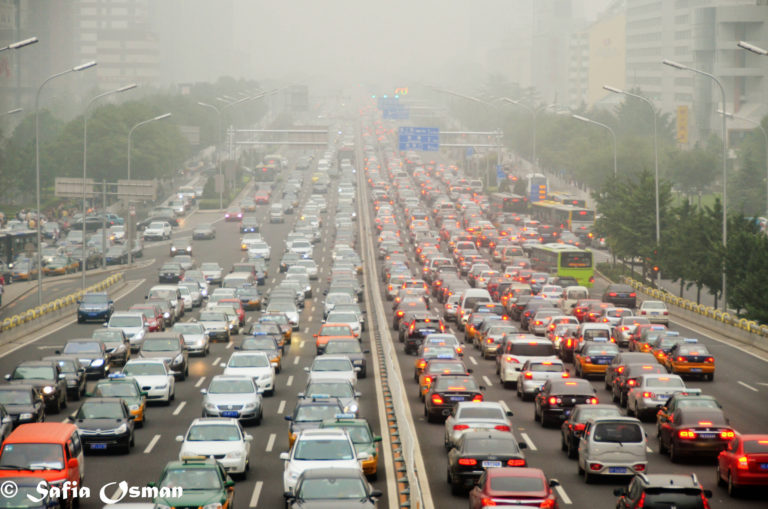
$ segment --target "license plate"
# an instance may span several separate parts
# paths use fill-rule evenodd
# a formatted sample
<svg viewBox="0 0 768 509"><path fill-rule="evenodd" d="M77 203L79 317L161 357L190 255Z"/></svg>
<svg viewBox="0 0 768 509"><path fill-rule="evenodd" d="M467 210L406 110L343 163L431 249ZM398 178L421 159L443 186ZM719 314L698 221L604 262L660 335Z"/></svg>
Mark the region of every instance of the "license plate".
<svg viewBox="0 0 768 509"><path fill-rule="evenodd" d="M500 461L483 461L481 465L485 468L500 467L502 466L502 462Z"/></svg>
<svg viewBox="0 0 768 509"><path fill-rule="evenodd" d="M90 448L93 449L98 449L102 450L107 448L107 444L97 443L92 443L94 444L90 444Z"/></svg>
<svg viewBox="0 0 768 509"><path fill-rule="evenodd" d="M768 463L761 463L760 465L760 469L767 470L768 470Z"/></svg>
<svg viewBox="0 0 768 509"><path fill-rule="evenodd" d="M88 316L95 316L99 313L94 312L90 312L89 311Z"/></svg>
<svg viewBox="0 0 768 509"><path fill-rule="evenodd" d="M595 360L594 364L605 365L603 364L607 364L611 361L608 359L595 359Z"/></svg>
<svg viewBox="0 0 768 509"><path fill-rule="evenodd" d="M628 472L626 467L609 467L609 473L612 473L619 474Z"/></svg>
<svg viewBox="0 0 768 509"><path fill-rule="evenodd" d="M464 401L465 399L465 397L461 396L453 396L448 399L451 401Z"/></svg>
<svg viewBox="0 0 768 509"><path fill-rule="evenodd" d="M239 416L239 412L235 411L225 411L221 412L222 417L235 417L235 418Z"/></svg>
<svg viewBox="0 0 768 509"><path fill-rule="evenodd" d="M695 373L703 371L700 369L702 368L690 368L690 372L694 372Z"/></svg>
<svg viewBox="0 0 768 509"><path fill-rule="evenodd" d="M713 439L718 435L715 433L700 433L697 435L701 438L706 439Z"/></svg>
<svg viewBox="0 0 768 509"><path fill-rule="evenodd" d="M571 409L565 409L564 411L564 415L567 416L569 416L571 412Z"/></svg>

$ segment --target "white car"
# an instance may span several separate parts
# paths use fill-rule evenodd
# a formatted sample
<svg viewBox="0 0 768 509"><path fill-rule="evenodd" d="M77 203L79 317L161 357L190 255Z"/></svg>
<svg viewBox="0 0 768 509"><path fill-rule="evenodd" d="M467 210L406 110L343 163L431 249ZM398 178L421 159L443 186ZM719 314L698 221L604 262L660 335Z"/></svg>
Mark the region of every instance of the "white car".
<svg viewBox="0 0 768 509"><path fill-rule="evenodd" d="M543 285L538 295L547 299L553 300L557 300L561 298L563 293L563 288L558 285Z"/></svg>
<svg viewBox="0 0 768 509"><path fill-rule="evenodd" d="M355 367L347 356L337 355L322 355L315 358L311 366L303 368L309 374L308 383L315 381L345 379L354 385L357 383L357 374L362 368Z"/></svg>
<svg viewBox="0 0 768 509"><path fill-rule="evenodd" d="M153 221L144 229L143 236L144 240L167 240L171 238L172 226L167 222Z"/></svg>
<svg viewBox="0 0 768 509"><path fill-rule="evenodd" d="M166 364L162 359L133 359L128 361L122 369L122 373L126 376L132 377L138 381L142 391L147 393L147 401L160 401L167 405L175 398L175 377Z"/></svg>
<svg viewBox="0 0 768 509"><path fill-rule="evenodd" d="M304 267L310 280L314 280L318 279L318 267L315 261L309 258L297 261L293 266Z"/></svg>
<svg viewBox="0 0 768 509"><path fill-rule="evenodd" d="M297 480L303 471L315 468L350 468L362 470L361 461L370 457L368 453L356 453L354 445L346 431L341 429L311 429L302 431L298 436L290 452L282 452L279 457L285 462L285 468L283 476L284 488L284 493L293 493Z"/></svg>
<svg viewBox="0 0 768 509"><path fill-rule="evenodd" d="M245 433L237 420L232 418L197 418L192 423L185 434L176 436L176 441L182 443L179 454L179 460L189 457L196 456L215 457L228 473L245 475L249 468L249 458L253 437L249 434Z"/></svg>
<svg viewBox="0 0 768 509"><path fill-rule="evenodd" d="M114 312L111 316L109 321L103 326L111 328L117 328L121 329L130 343L131 352L138 352L149 330L146 318L141 312Z"/></svg>
<svg viewBox="0 0 768 509"><path fill-rule="evenodd" d="M245 351L232 353L227 363L220 366L224 367L223 375L228 376L247 376L253 379L259 390L270 396L274 394L275 388L275 368L273 367L267 354L263 352L251 352Z"/></svg>
<svg viewBox="0 0 768 509"><path fill-rule="evenodd" d="M242 237L240 242L241 246L241 250L247 251L251 246L255 244L263 241L263 237L258 233L249 233Z"/></svg>
<svg viewBox="0 0 768 509"><path fill-rule="evenodd" d="M271 254L271 249L268 243L262 241L253 242L247 249L248 257L251 258L262 258L266 260L270 260Z"/></svg>
<svg viewBox="0 0 768 509"><path fill-rule="evenodd" d="M453 409L446 419L444 442L445 448L449 450L456 445L465 432L492 430L512 432L512 412L497 402L459 402Z"/></svg>
<svg viewBox="0 0 768 509"><path fill-rule="evenodd" d="M310 241L306 240L296 240L292 242L288 248L288 251L295 253L304 258L312 257L313 251L313 247Z"/></svg>
<svg viewBox="0 0 768 509"><path fill-rule="evenodd" d="M200 265L200 269L205 279L208 283L221 284L223 270L221 266L216 262L205 262Z"/></svg>
<svg viewBox="0 0 768 509"><path fill-rule="evenodd" d="M666 304L662 301L647 300L643 301L638 311L639 315L647 318L652 323L660 323L665 325L669 325L669 312Z"/></svg>

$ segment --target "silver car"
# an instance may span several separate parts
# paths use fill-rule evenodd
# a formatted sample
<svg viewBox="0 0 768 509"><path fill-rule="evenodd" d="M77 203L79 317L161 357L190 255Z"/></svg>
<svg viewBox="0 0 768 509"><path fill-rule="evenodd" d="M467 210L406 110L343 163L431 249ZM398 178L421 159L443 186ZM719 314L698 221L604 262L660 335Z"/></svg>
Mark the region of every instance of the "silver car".
<svg viewBox="0 0 768 509"><path fill-rule="evenodd" d="M517 395L520 399L525 400L532 399L538 391L549 378L568 378L569 372L561 360L528 360L523 365L517 384Z"/></svg>
<svg viewBox="0 0 768 509"><path fill-rule="evenodd" d="M636 385L630 388L627 397L627 415L634 416L641 420L652 415L655 416L658 411L674 393L687 390L683 380L679 375L671 374L645 374L638 377Z"/></svg>
<svg viewBox="0 0 768 509"><path fill-rule="evenodd" d="M221 266L216 262L205 262L200 265L200 270L208 283L220 285L222 280L223 274L223 270Z"/></svg>
<svg viewBox="0 0 768 509"><path fill-rule="evenodd" d="M208 334L209 340L217 339L223 341L228 342L230 338L229 322L227 316L224 312L203 310L200 314L199 321L203 326Z"/></svg>
<svg viewBox="0 0 768 509"><path fill-rule="evenodd" d="M359 410L359 400L361 393L356 391L354 386L346 379L322 379L324 380L309 381L306 386L304 392L298 394L298 398L310 398L314 396L321 396L325 395L333 398L337 398L344 408L344 412L357 415Z"/></svg>
<svg viewBox="0 0 768 509"><path fill-rule="evenodd" d="M130 344L131 351L135 353L139 351L149 330L146 318L141 312L114 312L110 318L109 322L105 323L103 327L117 328L122 329Z"/></svg>
<svg viewBox="0 0 768 509"><path fill-rule="evenodd" d="M512 432L512 425L511 418L513 414L506 406L496 402L467 402L458 402L446 419L444 441L445 448L449 450L456 445L466 431L492 430Z"/></svg>
<svg viewBox="0 0 768 509"><path fill-rule="evenodd" d="M262 421L263 412L262 397L252 378L245 376L226 376L221 375L213 377L207 389L200 389L203 396L203 417L226 417L235 418L241 421L251 421L258 425Z"/></svg>
<svg viewBox="0 0 768 509"><path fill-rule="evenodd" d="M189 321L191 322L176 322L171 330L183 334L185 349L191 354L197 354L205 357L209 352L209 335L202 323Z"/></svg>
<svg viewBox="0 0 768 509"><path fill-rule="evenodd" d="M348 357L341 355L322 355L315 358L311 366L303 368L308 374L308 382L341 379L348 380L351 384L356 385L357 381L357 374L361 369L354 366Z"/></svg>

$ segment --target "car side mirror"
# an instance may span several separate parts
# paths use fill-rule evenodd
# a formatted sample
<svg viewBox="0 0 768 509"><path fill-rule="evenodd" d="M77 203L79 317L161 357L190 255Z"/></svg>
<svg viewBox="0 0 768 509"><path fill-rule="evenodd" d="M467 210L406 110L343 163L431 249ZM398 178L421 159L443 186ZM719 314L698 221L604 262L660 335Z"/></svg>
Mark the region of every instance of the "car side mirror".
<svg viewBox="0 0 768 509"><path fill-rule="evenodd" d="M290 460L290 453L288 452L281 452L279 457L281 458L279 459L286 461Z"/></svg>
<svg viewBox="0 0 768 509"><path fill-rule="evenodd" d="M245 434L244 436L244 440L247 442L252 442L253 440L253 436L249 434Z"/></svg>
<svg viewBox="0 0 768 509"><path fill-rule="evenodd" d="M511 410L507 410L509 411L506 411L506 416L511 417L514 415L512 411Z"/></svg>
<svg viewBox="0 0 768 509"><path fill-rule="evenodd" d="M106 322L101 325L105 328L109 327L109 326L108 322Z"/></svg>
<svg viewBox="0 0 768 509"><path fill-rule="evenodd" d="M76 302L77 304L81 304L82 302L82 300L81 299L77 299Z"/></svg>
<svg viewBox="0 0 768 509"><path fill-rule="evenodd" d="M364 349L363 352L364 354L368 354L370 353L370 349Z"/></svg>
<svg viewBox="0 0 768 509"><path fill-rule="evenodd" d="M357 373L361 372L361 368L359 367L354 367L355 374L356 373Z"/></svg>
<svg viewBox="0 0 768 509"><path fill-rule="evenodd" d="M375 490L372 490L369 496L371 498L379 498L383 496L383 492L382 491L378 489L373 489Z"/></svg>
<svg viewBox="0 0 768 509"><path fill-rule="evenodd" d="M302 368L304 369L304 371L308 373L309 371L310 373L310 369L311 368L307 367Z"/></svg>
<svg viewBox="0 0 768 509"><path fill-rule="evenodd" d="M178 442L183 442L184 440L184 439L183 435L178 435L175 437L175 441Z"/></svg>
<svg viewBox="0 0 768 509"><path fill-rule="evenodd" d="M487 389L486 386L483 385L479 385L479 390L484 391Z"/></svg>
<svg viewBox="0 0 768 509"><path fill-rule="evenodd" d="M360 398L362 395L362 393L358 391L355 392L355 397L358 398Z"/></svg>
<svg viewBox="0 0 768 509"><path fill-rule="evenodd" d="M224 487L228 489L232 489L234 487L235 483L231 479L226 481L225 480Z"/></svg>
<svg viewBox="0 0 768 509"><path fill-rule="evenodd" d="M295 499L294 495L290 492L284 492L283 494L283 498L287 501L285 502L288 503L292 504Z"/></svg>
<svg viewBox="0 0 768 509"><path fill-rule="evenodd" d="M285 415L284 418L284 420L289 421L293 421L293 417L290 415Z"/></svg>
<svg viewBox="0 0 768 509"><path fill-rule="evenodd" d="M520 442L518 445L519 448L522 449L527 449L528 447L527 443L525 442Z"/></svg>
<svg viewBox="0 0 768 509"><path fill-rule="evenodd" d="M219 363L219 366L223 368L227 367L226 366L226 363Z"/></svg>
<svg viewBox="0 0 768 509"><path fill-rule="evenodd" d="M6 374L4 377L4 378L6 381L10 381L11 380L11 376L10 374Z"/></svg>
<svg viewBox="0 0 768 509"><path fill-rule="evenodd" d="M207 389L204 388L200 390L201 394L205 395L206 393L207 395Z"/></svg>
<svg viewBox="0 0 768 509"><path fill-rule="evenodd" d="M382 437L380 436L374 436L373 441L374 443L378 443L382 442Z"/></svg>
<svg viewBox="0 0 768 509"><path fill-rule="evenodd" d="M79 467L79 462L77 458L70 458L67 462L67 468L70 469L78 469Z"/></svg>

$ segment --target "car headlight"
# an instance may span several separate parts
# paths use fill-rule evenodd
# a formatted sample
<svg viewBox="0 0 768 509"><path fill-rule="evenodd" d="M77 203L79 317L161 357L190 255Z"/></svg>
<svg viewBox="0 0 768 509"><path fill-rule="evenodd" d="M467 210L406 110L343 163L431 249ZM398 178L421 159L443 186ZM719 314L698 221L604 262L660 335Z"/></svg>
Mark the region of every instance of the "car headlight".
<svg viewBox="0 0 768 509"><path fill-rule="evenodd" d="M45 386L42 391L45 394L52 394L55 390L56 389L52 386Z"/></svg>
<svg viewBox="0 0 768 509"><path fill-rule="evenodd" d="M23 420L30 419L34 416L33 415L32 413L22 413L19 415L19 419Z"/></svg>
<svg viewBox="0 0 768 509"><path fill-rule="evenodd" d="M104 364L104 360L100 358L92 361L91 364L92 367L99 367L103 365Z"/></svg>
<svg viewBox="0 0 768 509"><path fill-rule="evenodd" d="M129 410L133 412L138 411L141 405L135 404L129 406Z"/></svg>
<svg viewBox="0 0 768 509"><path fill-rule="evenodd" d="M170 318L170 313L168 312L164 312L163 315L164 318L166 319Z"/></svg>
<svg viewBox="0 0 768 509"><path fill-rule="evenodd" d="M205 402L204 407L206 410L213 411L217 410L216 405L215 405L212 403Z"/></svg>
<svg viewBox="0 0 768 509"><path fill-rule="evenodd" d="M243 457L243 452L238 450L236 450L230 452L226 454L226 458L228 458L235 459Z"/></svg>
<svg viewBox="0 0 768 509"><path fill-rule="evenodd" d="M253 409L257 406L255 402L249 402L244 404L244 409Z"/></svg>
<svg viewBox="0 0 768 509"><path fill-rule="evenodd" d="M357 412L359 408L358 404L355 402L351 403L345 407L345 412L350 413L357 413Z"/></svg>
<svg viewBox="0 0 768 509"><path fill-rule="evenodd" d="M140 330L133 335L133 339L140 340L144 338L144 330Z"/></svg>
<svg viewBox="0 0 768 509"><path fill-rule="evenodd" d="M116 434L117 433L124 433L128 431L128 427L127 424L124 423L115 429Z"/></svg>
<svg viewBox="0 0 768 509"><path fill-rule="evenodd" d="M167 382L166 384L155 386L155 390L156 389L162 390L167 388L168 386Z"/></svg>

